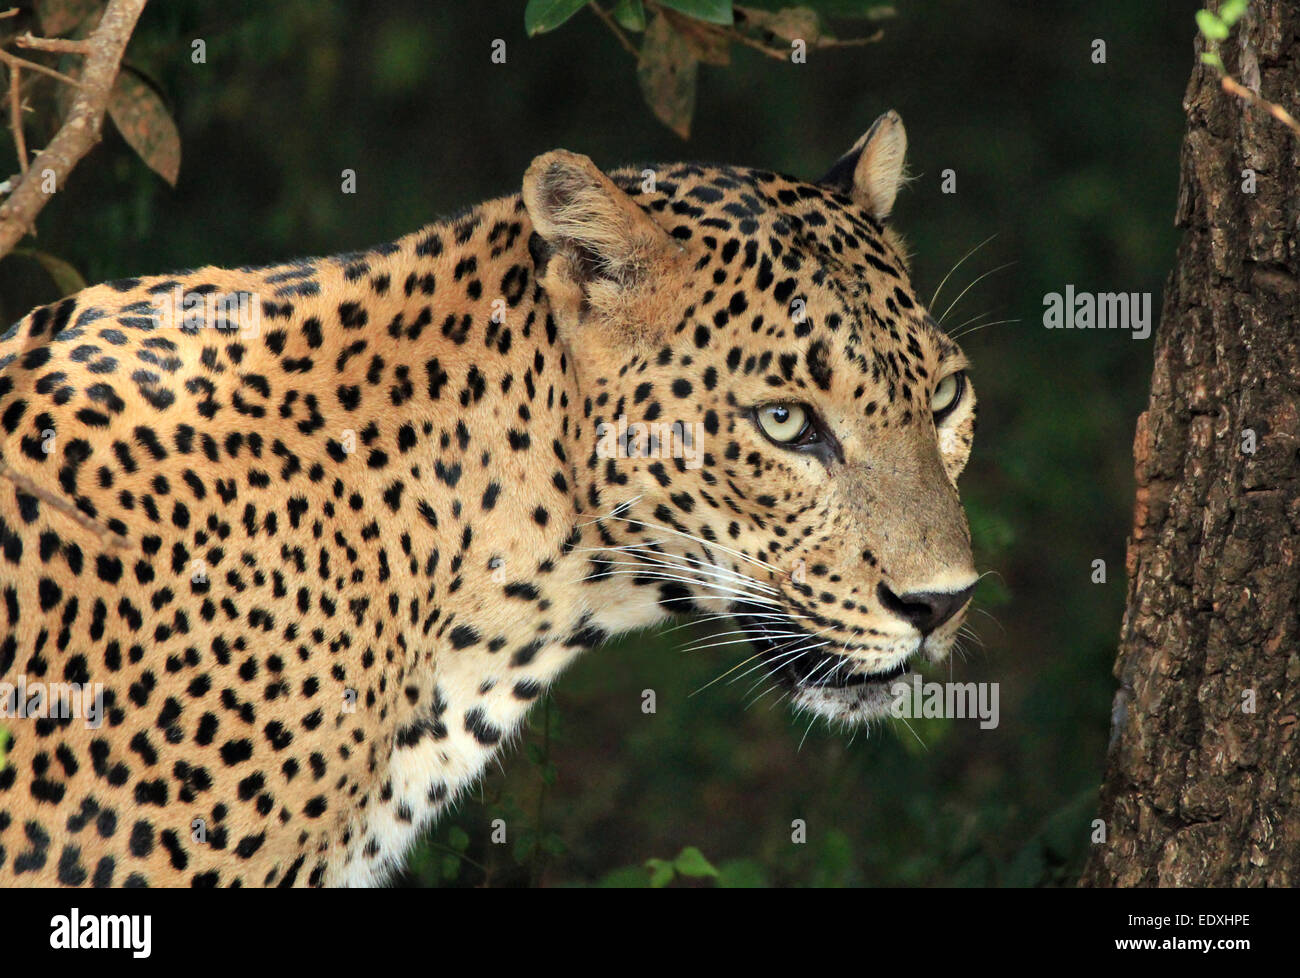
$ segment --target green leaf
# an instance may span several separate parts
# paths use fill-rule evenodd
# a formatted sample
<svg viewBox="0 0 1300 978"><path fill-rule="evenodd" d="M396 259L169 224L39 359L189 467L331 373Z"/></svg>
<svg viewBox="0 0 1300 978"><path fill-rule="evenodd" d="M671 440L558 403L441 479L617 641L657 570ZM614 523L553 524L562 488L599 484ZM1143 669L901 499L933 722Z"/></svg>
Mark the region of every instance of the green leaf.
<svg viewBox="0 0 1300 978"><path fill-rule="evenodd" d="M540 746L535 743L530 743L526 745L525 752L528 759L531 763L540 766L546 764L546 759L545 754Z"/></svg>
<svg viewBox="0 0 1300 978"><path fill-rule="evenodd" d="M659 0L661 6L710 23L725 25L731 25L734 21L732 6L732 0Z"/></svg>
<svg viewBox="0 0 1300 978"><path fill-rule="evenodd" d="M640 32L645 30L647 21L642 0L618 0L611 13L618 24L628 30Z"/></svg>
<svg viewBox="0 0 1300 978"><path fill-rule="evenodd" d="M679 853L673 864L675 870L683 876L694 878L717 877L720 873L695 846L687 846Z"/></svg>
<svg viewBox="0 0 1300 978"><path fill-rule="evenodd" d="M1201 61L1206 64L1216 68L1220 71L1226 71L1225 67L1219 55L1215 52L1204 52L1201 56Z"/></svg>
<svg viewBox="0 0 1300 978"><path fill-rule="evenodd" d="M526 34L531 37L552 30L563 24L587 4L588 0L528 0L524 16Z"/></svg>
<svg viewBox="0 0 1300 978"><path fill-rule="evenodd" d="M160 97L148 83L134 71L124 68L118 75L111 92L108 107L109 114L126 141L149 167L174 187L178 176L181 157L180 137L176 126Z"/></svg>
<svg viewBox="0 0 1300 978"><path fill-rule="evenodd" d="M649 884L651 888L664 888L675 878L675 872L672 862L660 859L653 858L646 860L645 866L650 872Z"/></svg>
<svg viewBox="0 0 1300 978"><path fill-rule="evenodd" d="M38 262L50 277L63 296L71 295L86 288L87 283L74 266L64 260L39 250L27 248L14 248L13 254L29 257Z"/></svg>
<svg viewBox="0 0 1300 978"><path fill-rule="evenodd" d="M1195 17L1200 32L1208 39L1212 41L1222 41L1229 36L1228 26L1214 13L1208 10L1203 9L1196 12Z"/></svg>
<svg viewBox="0 0 1300 978"><path fill-rule="evenodd" d="M463 852L468 848L470 840L469 836L461 827L453 825L450 829L448 835L448 843L450 847L458 852Z"/></svg>
<svg viewBox="0 0 1300 978"><path fill-rule="evenodd" d="M1225 0L1218 10L1218 17L1226 26L1231 27L1244 15L1248 5L1247 0Z"/></svg>

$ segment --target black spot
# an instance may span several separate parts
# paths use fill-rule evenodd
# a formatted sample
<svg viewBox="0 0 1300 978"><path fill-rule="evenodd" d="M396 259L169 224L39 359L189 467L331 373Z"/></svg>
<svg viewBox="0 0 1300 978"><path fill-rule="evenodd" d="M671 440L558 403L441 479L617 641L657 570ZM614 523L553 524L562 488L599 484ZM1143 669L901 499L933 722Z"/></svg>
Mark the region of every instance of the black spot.
<svg viewBox="0 0 1300 978"><path fill-rule="evenodd" d="M829 363L829 351L824 341L817 340L809 347L806 357L806 362L810 375L819 388L824 391L829 390L832 372Z"/></svg>
<svg viewBox="0 0 1300 978"><path fill-rule="evenodd" d="M108 584L116 584L121 578L123 571L123 566L120 559L101 554L96 560L96 570L98 578Z"/></svg>
<svg viewBox="0 0 1300 978"><path fill-rule="evenodd" d="M465 713L465 729L472 734L479 743L486 746L490 746L499 742L501 738L501 730L486 719L486 715L481 707L474 707Z"/></svg>
<svg viewBox="0 0 1300 978"><path fill-rule="evenodd" d="M115 864L114 858L108 856L104 856L98 862L92 878L92 886L96 888L111 888Z"/></svg>
<svg viewBox="0 0 1300 978"><path fill-rule="evenodd" d="M64 847L59 860L57 877L60 884L67 886L79 886L83 884L87 876L87 871L80 861L80 847L68 845Z"/></svg>
<svg viewBox="0 0 1300 978"><path fill-rule="evenodd" d="M222 759L227 766L231 766L247 760L251 757L253 748L251 740L247 739L229 741L221 747L220 752Z"/></svg>
<svg viewBox="0 0 1300 978"><path fill-rule="evenodd" d="M142 820L136 822L132 829L129 844L131 854L139 858L144 858L152 852L154 844L154 837L153 830L150 824Z"/></svg>
<svg viewBox="0 0 1300 978"><path fill-rule="evenodd" d="M451 631L449 638L454 649L462 649L478 643L481 637L479 633L472 627L467 625L459 625Z"/></svg>

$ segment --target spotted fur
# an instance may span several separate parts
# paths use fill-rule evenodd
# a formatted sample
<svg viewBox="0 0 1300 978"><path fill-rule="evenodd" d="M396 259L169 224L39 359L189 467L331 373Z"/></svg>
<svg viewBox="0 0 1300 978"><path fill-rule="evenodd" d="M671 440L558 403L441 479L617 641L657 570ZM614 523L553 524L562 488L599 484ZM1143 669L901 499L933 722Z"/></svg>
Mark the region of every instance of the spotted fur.
<svg viewBox="0 0 1300 978"><path fill-rule="evenodd" d="M900 245L884 225L901 177L904 131L889 113L818 184L738 167L681 164L603 175L586 158L556 151L533 162L522 191L367 251L264 268L207 269L109 282L34 311L0 337L0 667L3 682L103 684L102 724L69 718L5 719L13 741L0 781L0 884L259 886L381 883L420 833L482 769L575 656L617 633L691 612L737 615L796 704L851 723L880 713L886 683L913 655L945 656L961 614L928 628L913 624L911 594L965 594L974 577L955 481L970 451L974 393L939 424L930 407L936 384L965 363L913 294ZM606 459L597 449L599 426L619 419L700 425L700 465L647 452ZM786 448L763 436L752 410L770 401L809 404L826 430L814 447ZM250 299L260 319L255 331L224 302ZM189 319L175 317L175 296L203 298Z"/></svg>

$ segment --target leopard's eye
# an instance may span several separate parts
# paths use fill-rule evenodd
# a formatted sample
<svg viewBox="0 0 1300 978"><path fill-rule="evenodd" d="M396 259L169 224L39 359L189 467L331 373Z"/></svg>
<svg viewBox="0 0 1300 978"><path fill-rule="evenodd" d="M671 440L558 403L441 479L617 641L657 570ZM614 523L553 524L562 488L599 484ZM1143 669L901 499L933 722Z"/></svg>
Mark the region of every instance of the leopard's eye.
<svg viewBox="0 0 1300 978"><path fill-rule="evenodd" d="M936 423L940 421L952 411L961 400L965 385L964 372L958 371L942 379L935 389L932 399L931 405Z"/></svg>
<svg viewBox="0 0 1300 978"><path fill-rule="evenodd" d="M764 433L775 442L782 444L789 444L795 442L805 433L809 426L809 413L801 404L775 403L759 407L756 412L757 419Z"/></svg>

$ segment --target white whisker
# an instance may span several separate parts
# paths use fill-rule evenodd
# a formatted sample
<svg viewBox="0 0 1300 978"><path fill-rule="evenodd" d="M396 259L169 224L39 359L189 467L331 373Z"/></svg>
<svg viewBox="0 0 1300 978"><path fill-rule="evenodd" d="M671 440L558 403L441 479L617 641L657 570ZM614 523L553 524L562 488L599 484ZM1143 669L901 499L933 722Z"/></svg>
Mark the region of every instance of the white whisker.
<svg viewBox="0 0 1300 978"><path fill-rule="evenodd" d="M938 323L941 325L948 314L962 298L966 294L978 283L989 276L1014 265L1015 261L1006 263L980 275L969 284L945 310L943 315L939 317Z"/></svg>
<svg viewBox="0 0 1300 978"><path fill-rule="evenodd" d="M702 574L711 577L721 578L732 584L742 584L746 587L756 587L763 591L774 593L779 593L774 589L748 578L711 573L703 569L690 571L689 573ZM603 563L609 566L644 567L652 567L667 570L681 571L683 575L688 571L676 565L655 561L604 561ZM596 573L585 580L596 580L605 575ZM680 575L679 579L695 580Z"/></svg>
<svg viewBox="0 0 1300 978"><path fill-rule="evenodd" d="M673 528L634 519L611 515L610 519L614 519L622 522L633 523L652 529L661 530L693 541L707 548L711 547L754 564L779 575L784 574L782 570L742 552L726 546Z"/></svg>
<svg viewBox="0 0 1300 978"><path fill-rule="evenodd" d="M932 310L942 289L951 276L969 258L982 247L997 237L996 233L991 235L973 247L960 259L954 265L941 281L935 291L930 302L927 307Z"/></svg>
<svg viewBox="0 0 1300 978"><path fill-rule="evenodd" d="M987 327L1020 322L1020 318L1013 318L979 324L971 327L962 331L951 334L949 338L955 341L963 336L971 334Z"/></svg>

